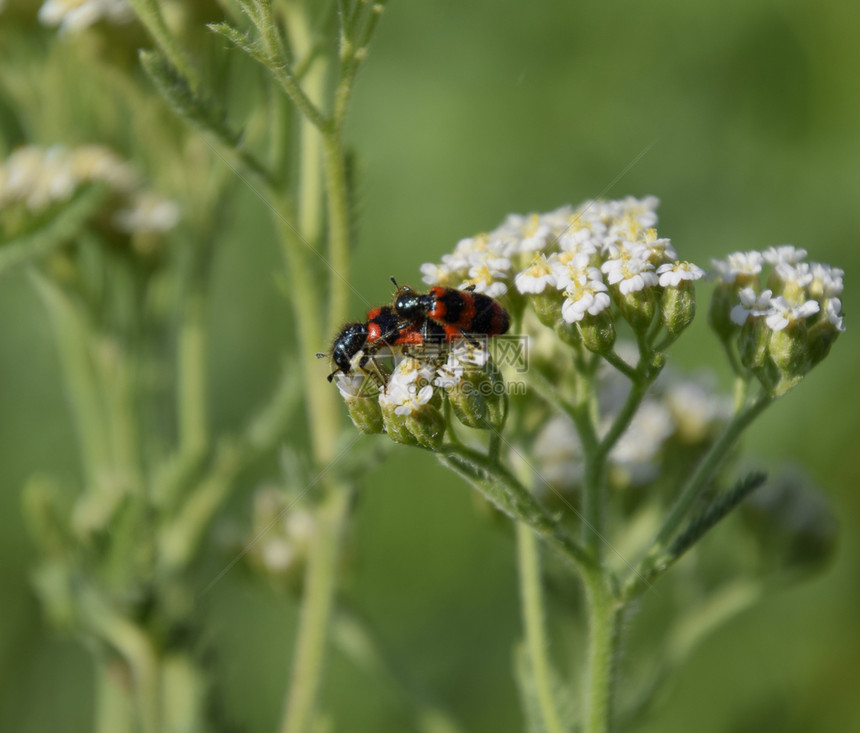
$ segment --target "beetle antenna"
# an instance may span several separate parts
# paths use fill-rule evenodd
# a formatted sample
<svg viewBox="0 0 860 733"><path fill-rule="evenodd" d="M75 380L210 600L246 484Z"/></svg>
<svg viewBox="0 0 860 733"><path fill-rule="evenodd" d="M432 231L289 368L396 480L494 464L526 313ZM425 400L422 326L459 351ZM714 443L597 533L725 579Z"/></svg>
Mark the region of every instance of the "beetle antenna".
<svg viewBox="0 0 860 733"><path fill-rule="evenodd" d="M394 284L395 288L399 288L399 286L394 276L390 276L390 279L393 284Z"/></svg>
<svg viewBox="0 0 860 733"><path fill-rule="evenodd" d="M320 352L317 352L316 354L316 358L323 358L328 356L328 354Z"/></svg>

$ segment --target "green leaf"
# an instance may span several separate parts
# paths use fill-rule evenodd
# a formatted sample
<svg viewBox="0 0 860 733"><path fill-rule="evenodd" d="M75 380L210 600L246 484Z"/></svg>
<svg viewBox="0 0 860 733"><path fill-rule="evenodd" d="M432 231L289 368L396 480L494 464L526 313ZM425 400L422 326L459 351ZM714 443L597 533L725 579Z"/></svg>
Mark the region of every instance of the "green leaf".
<svg viewBox="0 0 860 733"><path fill-rule="evenodd" d="M140 58L142 66L155 85L158 91L177 115L185 119L195 127L214 134L226 145L231 148L236 148L240 142L240 135L228 126L224 113L208 100L202 98L193 91L188 81L163 55L156 51L140 51Z"/></svg>
<svg viewBox="0 0 860 733"><path fill-rule="evenodd" d="M754 491L763 485L768 477L764 472L752 472L737 482L732 489L721 494L703 511L693 519L683 531L678 534L669 547L667 553L670 558L669 562L675 561L741 502Z"/></svg>
<svg viewBox="0 0 860 733"><path fill-rule="evenodd" d="M106 190L103 186L89 186L84 189L55 214L34 230L30 231L0 245L0 274L6 270L20 264L25 264L45 255L74 238L86 223L95 213L104 201Z"/></svg>
<svg viewBox="0 0 860 733"><path fill-rule="evenodd" d="M260 61L264 61L264 55L257 41L253 40L248 34L242 32L233 26L225 22L217 23L208 24L207 28L216 34L224 38L230 43L244 52L254 59Z"/></svg>

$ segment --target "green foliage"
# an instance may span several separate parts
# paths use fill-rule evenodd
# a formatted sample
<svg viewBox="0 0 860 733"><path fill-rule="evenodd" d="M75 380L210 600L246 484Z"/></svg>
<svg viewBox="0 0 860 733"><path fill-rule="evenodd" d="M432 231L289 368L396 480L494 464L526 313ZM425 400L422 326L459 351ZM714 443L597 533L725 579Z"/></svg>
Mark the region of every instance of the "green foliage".
<svg viewBox="0 0 860 733"><path fill-rule="evenodd" d="M325 348L339 323L367 309L314 261L321 252L370 303L383 302L389 276L417 280L417 264L438 259L463 235L485 229L509 210L544 209L601 193L624 170L610 196L656 191L672 239L704 266L710 256L789 239L855 272L856 8L829 2L813 14L801 7L680 6L676 2L610 12L606 7L550 3L524 16L521 8L478 2L445 7L393 3L365 65L379 5L361 3L135 1L146 20L61 35L34 22L37 5L8 0L0 14L0 147L104 142L135 162L148 186L179 202L184 222L170 234L128 237L110 231L103 214L110 195L97 185L81 190L0 245L0 499L7 609L0 625L0 707L16 731L93 730L92 713L103 715L101 730L130 731L130 710L158 708L150 671L161 664L165 716L183 730L276 730L287 684L314 664L285 673L296 636L317 641L295 659L320 660L319 626L300 621L303 566L297 588L258 582L275 574L276 532L248 535L250 505L258 487L272 486L316 516L333 487L346 486L355 503L336 565L343 589L328 612L326 604L304 606L303 619L331 615L331 647L321 686L301 703L311 728L326 721L336 729L545 731L532 666L518 646L515 678L524 704L518 709L508 665L510 643L520 635L506 517L474 514L452 469L506 513L538 529L545 542L548 628L554 657L551 691L570 730L583 708L570 710L585 657L580 589L556 556L587 566L572 509L582 510L583 496L546 497L547 488L514 460L510 470L477 448L446 444L438 467L429 452L392 446L383 436L357 439L312 353ZM742 481L714 498L702 482L658 549L658 559L687 552L653 590L644 587L621 662L618 729L669 731L746 729L776 719L785 731L842 731L857 707L839 681L856 677L855 353L850 337L748 432L757 453L795 456L835 498L844 543L834 557L832 516L808 497L807 486L772 495L764 487L742 504L739 516L723 516L758 484ZM611 495L631 533L608 526L616 554L603 550L624 578L643 568L635 554L661 530L657 507L666 506L705 449L673 442L663 465L675 472L645 490ZM721 362L700 315L672 350L680 363ZM302 150L298 142L308 125L324 134L341 170L312 171L303 162L323 160L324 145ZM774 586L833 561L826 574L788 591ZM43 614L75 642L58 643L44 632ZM577 412L573 385L555 402L561 411ZM361 154L361 177L356 182L344 143ZM537 438L538 421L505 428ZM355 190L362 191L365 216L355 225ZM157 730L160 722L144 715L136 729ZM545 370L550 383L567 369L554 363ZM43 602L38 614L27 577Z"/></svg>

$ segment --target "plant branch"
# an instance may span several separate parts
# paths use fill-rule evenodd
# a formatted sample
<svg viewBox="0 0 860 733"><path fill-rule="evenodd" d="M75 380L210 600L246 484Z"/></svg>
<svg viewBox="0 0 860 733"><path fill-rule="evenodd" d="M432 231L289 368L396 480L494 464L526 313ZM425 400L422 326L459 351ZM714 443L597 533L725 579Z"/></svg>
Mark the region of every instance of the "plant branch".
<svg viewBox="0 0 860 733"><path fill-rule="evenodd" d="M657 567L677 529L693 504L745 429L756 418L773 402L773 396L763 390L757 399L735 414L721 435L701 461L696 470L682 489L679 496L655 537L642 562L635 575L647 578L654 577ZM641 591L644 586L634 581L629 581L624 595L631 597Z"/></svg>
<svg viewBox="0 0 860 733"><path fill-rule="evenodd" d="M465 479L499 509L513 519L524 522L567 559L578 571L593 566L593 560L589 553L572 539L557 522L550 518L529 491L502 465L491 462L482 454L460 445L445 443L437 454L442 462Z"/></svg>

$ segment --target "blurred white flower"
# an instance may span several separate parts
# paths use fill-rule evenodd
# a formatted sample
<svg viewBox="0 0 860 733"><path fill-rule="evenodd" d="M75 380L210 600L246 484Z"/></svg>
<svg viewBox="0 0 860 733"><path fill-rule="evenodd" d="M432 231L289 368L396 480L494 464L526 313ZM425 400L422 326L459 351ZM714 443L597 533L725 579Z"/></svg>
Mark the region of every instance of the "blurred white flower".
<svg viewBox="0 0 860 733"><path fill-rule="evenodd" d="M180 217L179 208L175 201L168 200L149 192L143 192L134 197L129 207L120 209L114 214L113 222L117 229L125 233L165 233L176 226Z"/></svg>
<svg viewBox="0 0 860 733"><path fill-rule="evenodd" d="M61 32L78 32L102 20L115 24L127 23L134 18L134 13L127 0L46 0L41 7L38 14L39 21L44 25L54 27L59 26Z"/></svg>
<svg viewBox="0 0 860 733"><path fill-rule="evenodd" d="M687 262L676 262L674 263L666 263L660 266L656 272L659 278L658 282L661 287L677 287L684 281L694 281L703 277L706 272L694 264Z"/></svg>
<svg viewBox="0 0 860 733"><path fill-rule="evenodd" d="M781 296L777 296L771 300L771 306L765 317L765 321L768 327L774 331L779 331L784 329L793 322L805 319L819 312L820 308L819 304L813 300L809 300L799 305L791 303Z"/></svg>

